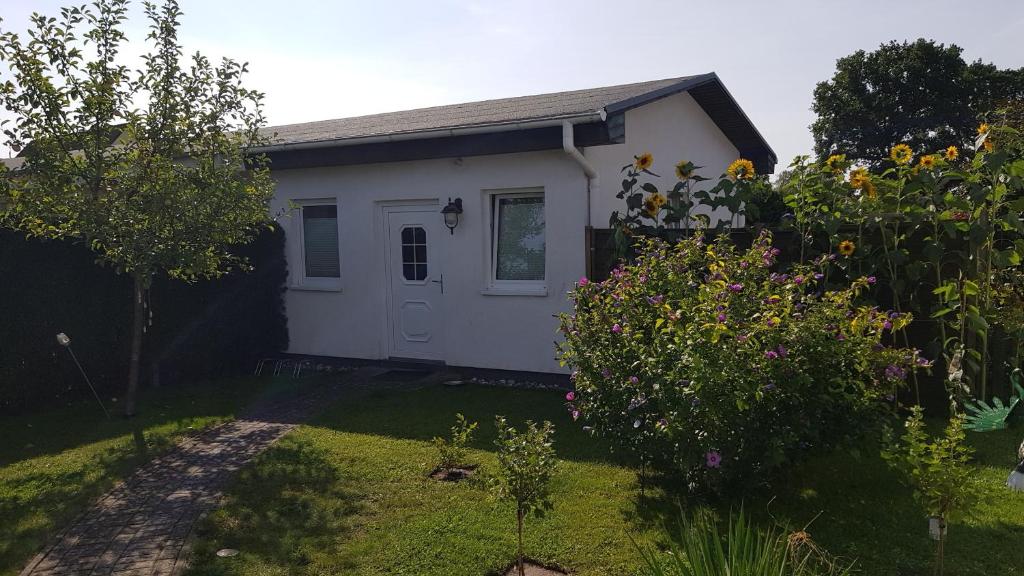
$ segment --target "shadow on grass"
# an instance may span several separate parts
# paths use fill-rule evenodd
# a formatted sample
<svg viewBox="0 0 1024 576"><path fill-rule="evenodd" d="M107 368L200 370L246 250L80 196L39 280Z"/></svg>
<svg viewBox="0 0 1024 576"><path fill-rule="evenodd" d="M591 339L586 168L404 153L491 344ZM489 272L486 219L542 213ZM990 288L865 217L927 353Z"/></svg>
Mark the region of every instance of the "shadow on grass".
<svg viewBox="0 0 1024 576"><path fill-rule="evenodd" d="M773 484L774 488L744 498L728 496L702 500L682 496L669 479L654 479L644 495L637 494L634 507L626 512L626 521L636 526L660 531L664 539L678 544L680 522L696 505L708 505L724 518L741 507L762 526L776 526L785 532L805 529L819 546L844 560L855 560L860 574L875 576L924 576L932 574L935 547L928 535L926 510L880 456L880 446L867 440L856 450L839 450L794 466ZM976 449L974 482L978 482L984 495L971 516L952 520L946 546L946 573L961 576L1008 576L1018 573L1024 562L1024 498L1010 493L1002 484L1012 459L1009 439L1015 432L1002 432L968 437Z"/></svg>
<svg viewBox="0 0 1024 576"><path fill-rule="evenodd" d="M225 504L200 524L196 534L191 575L242 574L260 573L262 566L290 566L306 573L329 574L347 573L354 565L340 551L339 545L353 528L351 518L357 514L364 499L349 489L329 458L329 453L295 436L287 436L240 473ZM243 555L233 558L218 558L215 553L222 548L239 549Z"/></svg>
<svg viewBox="0 0 1024 576"><path fill-rule="evenodd" d="M233 416L238 409L263 396L287 393L287 384L279 379L263 378L236 378L177 387L145 390L141 394L137 416L129 419L122 417L119 404L107 405L112 417L108 421L94 402L79 402L69 406L52 410L4 417L0 421L0 467L35 457L57 454L84 445L120 437L135 431L164 426L176 426L178 432L185 433L206 418Z"/></svg>
<svg viewBox="0 0 1024 576"><path fill-rule="evenodd" d="M141 423L134 422L126 438L111 445L98 448L95 452L56 459L34 466L32 461L6 469L0 475L0 573L16 572L27 559L40 549L41 545L57 531L71 522L97 498L113 487L118 481L130 475L132 471L150 460L153 455L169 451L174 445L176 437L168 434L147 435Z"/></svg>
<svg viewBox="0 0 1024 576"><path fill-rule="evenodd" d="M494 422L496 414L506 416L510 424L518 427L527 419L539 422L549 419L555 426L555 448L560 459L626 465L629 459L610 451L608 445L584 432L581 424L572 420L565 406L564 392L548 390L531 390L468 385L456 387L434 385L414 390L371 390L346 398L315 420L314 424L338 431L383 436L399 439L429 441L436 436L449 437L456 413L462 413L470 421L480 424L470 448L494 452L496 433Z"/></svg>
<svg viewBox="0 0 1024 576"><path fill-rule="evenodd" d="M100 496L152 458L173 448L180 438L227 420L254 398L279 387L269 380L238 379L198 386L147 391L140 400L139 416L131 419L116 417L106 421L95 404L82 403L58 410L6 418L0 426L0 574L14 574L58 531L71 522Z"/></svg>

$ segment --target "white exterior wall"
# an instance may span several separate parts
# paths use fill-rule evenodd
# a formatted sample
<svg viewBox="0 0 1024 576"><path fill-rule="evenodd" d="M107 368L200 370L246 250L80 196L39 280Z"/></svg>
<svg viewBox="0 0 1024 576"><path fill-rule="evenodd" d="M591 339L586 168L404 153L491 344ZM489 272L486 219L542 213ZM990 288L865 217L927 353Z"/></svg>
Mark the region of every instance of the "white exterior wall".
<svg viewBox="0 0 1024 576"><path fill-rule="evenodd" d="M560 150L551 151L474 157L276 171L277 191L272 209L275 214L287 211L289 201L336 198L338 207L341 275L341 291L315 291L298 288L302 267L298 216L281 215L279 221L286 231L290 278L286 299L291 353L380 360L389 356L389 333L381 202L437 200L439 210L450 198L462 198L465 211L453 236L441 225L439 244L445 289L442 300L444 359L447 365L560 373L552 343L557 339L555 314L570 309L566 293L585 272L586 179L579 165ZM673 95L626 113L626 144L586 148L583 153L598 169L601 187L591 198L592 226L606 227L612 210L624 210L624 201L615 198L622 179L619 169L636 155L649 150L655 157L653 170L662 176L658 187L669 190L675 183L674 164L684 158L704 167L700 174L715 179L737 156L737 151L688 94ZM488 284L487 258L491 242L490 213L485 190L544 188L546 229L546 295L540 296L483 294Z"/></svg>
<svg viewBox="0 0 1024 576"><path fill-rule="evenodd" d="M651 180L663 191L671 190L676 183L675 166L680 160L688 160L703 168L697 173L712 180L699 185L695 190L711 188L730 163L740 157L737 150L689 94L679 93L626 112L626 142L622 144L593 147L584 150L585 155L598 169L601 189L592 199L592 226L600 228L608 227L608 218L614 210L625 212L625 200L616 198L624 176L619 169L632 161L635 156L647 151L653 154L654 164L651 170L662 178ZM711 224L716 225L718 218L728 219L729 211L720 208L712 217ZM697 206L693 212L709 214L707 207Z"/></svg>
<svg viewBox="0 0 1024 576"><path fill-rule="evenodd" d="M560 150L554 151L407 162L278 171L273 174L278 183L273 212L286 211L289 200L337 198L340 235L341 291L309 291L294 287L303 262L295 228L302 225L298 217L283 216L278 219L286 232L290 279L286 299L291 353L369 359L388 357L387 292L379 201L436 199L444 207L449 197L463 199L464 212L453 236L441 225L438 239L444 277L443 313L445 362L450 365L547 372L559 372L553 345L558 325L554 315L569 308L565 292L585 273L584 243L586 180L579 166ZM484 295L488 277L485 266L490 245L490 210L484 204L485 190L543 187L545 195L546 244L546 296Z"/></svg>

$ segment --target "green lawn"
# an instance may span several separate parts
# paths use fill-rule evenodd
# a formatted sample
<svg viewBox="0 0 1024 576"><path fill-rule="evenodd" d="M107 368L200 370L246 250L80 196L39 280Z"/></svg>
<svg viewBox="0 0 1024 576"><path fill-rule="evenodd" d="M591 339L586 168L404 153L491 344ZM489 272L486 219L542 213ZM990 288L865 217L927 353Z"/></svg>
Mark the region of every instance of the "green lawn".
<svg viewBox="0 0 1024 576"><path fill-rule="evenodd" d="M107 421L94 403L85 402L63 409L0 419L0 575L15 575L56 531L72 520L94 500L140 465L171 446L177 438L231 419L237 409L271 388L269 379L244 378L182 388L164 389L145 393L140 401L139 416L129 420L116 416Z"/></svg>
<svg viewBox="0 0 1024 576"><path fill-rule="evenodd" d="M244 471L232 488L225 507L212 515L200 529L192 575L350 574L469 575L494 573L512 563L514 546L513 517L510 506L490 500L484 487L473 483L441 483L427 478L435 456L429 438L446 432L458 410L481 423L473 457L485 470L493 468L493 415L505 414L513 421L550 419L556 423L556 444L562 463L554 485L555 509L547 518L527 522L527 551L534 559L568 568L575 576L631 574L638 570L638 558L628 537L659 542L661 524L678 516L678 501L661 490L651 489L640 499L635 470L616 461L565 416L561 393L469 387L457 388L432 387L412 392L374 392L345 399L314 422L295 431ZM922 512L872 449L864 448L862 458L846 452L800 466L778 485L778 498L752 498L743 505L763 522L775 520L799 528L816 518L808 530L817 541L834 553L857 558L863 575L905 576L930 574L931 546ZM970 436L979 447L977 480L985 486L986 496L975 515L950 526L946 574L1002 576L1019 573L1024 561L1024 499L1002 487L1022 431L1013 431ZM238 557L218 558L213 553L224 546L241 550ZM718 503L722 511L741 504Z"/></svg>

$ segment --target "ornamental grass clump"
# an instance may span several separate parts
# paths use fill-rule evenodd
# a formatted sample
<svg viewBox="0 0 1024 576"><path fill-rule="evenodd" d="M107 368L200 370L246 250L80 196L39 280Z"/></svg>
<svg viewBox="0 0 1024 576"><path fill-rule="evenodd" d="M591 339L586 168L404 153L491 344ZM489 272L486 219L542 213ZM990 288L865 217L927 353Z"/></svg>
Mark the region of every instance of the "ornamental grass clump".
<svg viewBox="0 0 1024 576"><path fill-rule="evenodd" d="M783 466L813 449L856 436L894 404L895 395L915 366L928 364L916 350L890 347L891 335L911 321L909 315L892 313L858 302L858 296L875 278L859 278L842 291L822 291L824 260L784 272L775 270L778 252L769 233L762 233L748 250L739 250L724 237L708 244L700 235L671 246L658 240L644 240L634 263L616 268L606 282L580 282L572 292L575 313L560 316L565 340L560 346L562 362L574 369L575 391L568 403L570 413L595 434L612 440L614 445L633 454L646 466L683 475L691 488L747 487L764 483Z"/></svg>
<svg viewBox="0 0 1024 576"><path fill-rule="evenodd" d="M679 534L665 554L651 547L637 546L645 567L641 573L647 576L844 576L852 572L853 566L837 560L816 545L805 531L795 532L787 536L774 529L761 529L752 523L742 510L736 515L730 516L727 529L723 531L713 514L706 509L698 509L691 520L683 522Z"/></svg>

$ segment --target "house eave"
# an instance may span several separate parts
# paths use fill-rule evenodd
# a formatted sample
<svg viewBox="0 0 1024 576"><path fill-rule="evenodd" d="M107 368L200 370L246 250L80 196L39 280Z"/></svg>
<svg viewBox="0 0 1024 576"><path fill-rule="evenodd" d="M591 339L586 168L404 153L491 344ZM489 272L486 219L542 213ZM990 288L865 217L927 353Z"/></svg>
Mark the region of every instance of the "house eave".
<svg viewBox="0 0 1024 576"><path fill-rule="evenodd" d="M470 135L521 131L554 126L560 126L566 121L583 124L593 122L603 122L606 117L604 109L582 114L561 115L530 121L520 121L462 126L440 129L396 132L385 134L345 138L293 142L275 143L253 148L252 152L259 153L279 152L283 151L359 145L414 140L422 140Z"/></svg>

